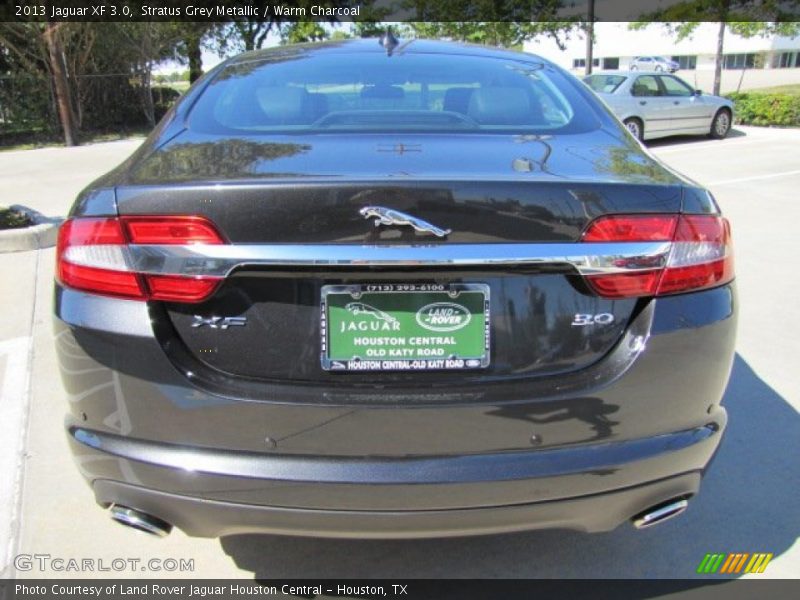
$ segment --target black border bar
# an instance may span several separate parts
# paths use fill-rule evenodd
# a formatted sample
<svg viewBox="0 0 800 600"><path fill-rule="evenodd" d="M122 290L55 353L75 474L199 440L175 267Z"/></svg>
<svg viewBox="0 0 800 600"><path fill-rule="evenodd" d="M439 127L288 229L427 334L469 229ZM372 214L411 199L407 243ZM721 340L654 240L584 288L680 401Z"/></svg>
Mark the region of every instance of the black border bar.
<svg viewBox="0 0 800 600"><path fill-rule="evenodd" d="M796 0L645 0L627 2L623 0L51 0L0 0L0 22L46 21L63 22L92 22L115 21L129 22L166 21L224 22L233 20L349 22L526 22L587 21L591 9L596 21L632 21L643 20L669 22L675 21L708 22L731 21L762 21L779 22L800 21L800 3Z"/></svg>
<svg viewBox="0 0 800 600"><path fill-rule="evenodd" d="M457 600L538 599L563 598L571 600L640 599L664 597L700 600L723 598L734 600L749 598L800 598L800 580L762 579L733 580L722 577L707 576L699 579L647 580L477 580L473 579L315 580L217 580L205 579L183 580L107 579L38 579L0 580L0 600L137 600L141 599L178 600L193 598L197 600L301 598L345 598L369 600L386 598L409 600Z"/></svg>

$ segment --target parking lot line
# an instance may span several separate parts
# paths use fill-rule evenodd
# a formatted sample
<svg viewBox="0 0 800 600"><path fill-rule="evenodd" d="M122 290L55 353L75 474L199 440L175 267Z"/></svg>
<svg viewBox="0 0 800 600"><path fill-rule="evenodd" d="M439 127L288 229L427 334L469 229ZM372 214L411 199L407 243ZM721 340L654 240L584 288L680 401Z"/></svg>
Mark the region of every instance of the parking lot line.
<svg viewBox="0 0 800 600"><path fill-rule="evenodd" d="M733 138L725 139L722 145L719 140L695 141L691 141L675 144L675 139L663 140L655 140L663 144L670 143L676 145L654 145L648 148L649 151L657 155L668 155L678 153L684 153L689 150L706 150L710 148L720 149L724 150L733 147L739 148L740 146L761 143L774 143L775 140L771 138L746 136L748 137Z"/></svg>
<svg viewBox="0 0 800 600"><path fill-rule="evenodd" d="M17 539L16 532L19 526L19 501L22 483L21 466L26 428L30 363L31 337L20 337L0 342L0 366L4 361L5 367L0 374L2 385L0 389L0 474L11 484L0 486L0 538L3 542L3 546L0 550L0 576L9 576L12 557L14 553Z"/></svg>

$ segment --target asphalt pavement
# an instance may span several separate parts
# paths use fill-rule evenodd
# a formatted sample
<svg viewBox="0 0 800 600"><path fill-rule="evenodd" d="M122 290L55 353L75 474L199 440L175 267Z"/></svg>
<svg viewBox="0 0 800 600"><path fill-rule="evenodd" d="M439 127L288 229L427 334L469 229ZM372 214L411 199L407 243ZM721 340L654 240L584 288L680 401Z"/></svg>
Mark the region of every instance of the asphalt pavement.
<svg viewBox="0 0 800 600"><path fill-rule="evenodd" d="M800 487L800 374L798 360L800 280L797 276L798 228L800 221L800 131L740 127L725 141L683 138L650 143L651 151L671 166L710 188L733 225L740 307L738 352L725 401L731 417L727 436L702 489L684 516L643 532L625 526L604 534L552 531L438 540L379 541L339 540L266 536L233 536L219 540L191 539L177 531L162 541L115 525L97 505L69 455L62 426L66 400L60 383L51 324L54 249L0 255L0 482L0 514L0 574L24 577L238 577L279 578L342 577L527 577L566 578L691 577L707 552L772 552L775 556L762 577L798 577L800 573L800 505L795 498ZM78 190L129 155L141 139L68 149L60 148L0 153L0 204L22 204L52 217L65 215ZM53 558L90 560L95 572L57 570Z"/></svg>

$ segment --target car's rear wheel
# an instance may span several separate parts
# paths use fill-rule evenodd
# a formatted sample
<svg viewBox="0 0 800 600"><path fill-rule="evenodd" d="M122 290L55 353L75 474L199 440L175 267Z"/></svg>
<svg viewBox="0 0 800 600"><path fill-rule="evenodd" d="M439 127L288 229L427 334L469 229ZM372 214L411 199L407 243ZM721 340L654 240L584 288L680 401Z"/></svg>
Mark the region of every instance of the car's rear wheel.
<svg viewBox="0 0 800 600"><path fill-rule="evenodd" d="M713 119L709 135L713 139L724 139L728 134L731 127L731 112L726 107L718 111Z"/></svg>
<svg viewBox="0 0 800 600"><path fill-rule="evenodd" d="M641 120L637 118L633 117L625 120L623 123L630 133L637 139L641 141L643 140L643 124Z"/></svg>
<svg viewBox="0 0 800 600"><path fill-rule="evenodd" d="M629 69L630 71L634 71L638 70L638 67L635 65L630 65Z"/></svg>
<svg viewBox="0 0 800 600"><path fill-rule="evenodd" d="M663 71L663 67L662 69L661 65L656 65L655 70L656 72L660 72Z"/></svg>

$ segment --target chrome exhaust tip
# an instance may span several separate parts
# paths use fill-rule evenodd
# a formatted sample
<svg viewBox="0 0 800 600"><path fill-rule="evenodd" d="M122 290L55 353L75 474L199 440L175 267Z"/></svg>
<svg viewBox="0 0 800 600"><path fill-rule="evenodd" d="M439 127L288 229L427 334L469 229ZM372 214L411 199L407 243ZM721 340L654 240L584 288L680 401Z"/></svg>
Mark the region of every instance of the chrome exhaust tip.
<svg viewBox="0 0 800 600"><path fill-rule="evenodd" d="M670 519L683 513L688 506L688 500L684 498L679 498L668 501L650 508L637 515L632 518L633 525L638 529L645 529Z"/></svg>
<svg viewBox="0 0 800 600"><path fill-rule="evenodd" d="M113 504L110 509L111 518L115 521L121 524L146 533L162 538L167 536L172 531L172 525L152 515L124 506Z"/></svg>

